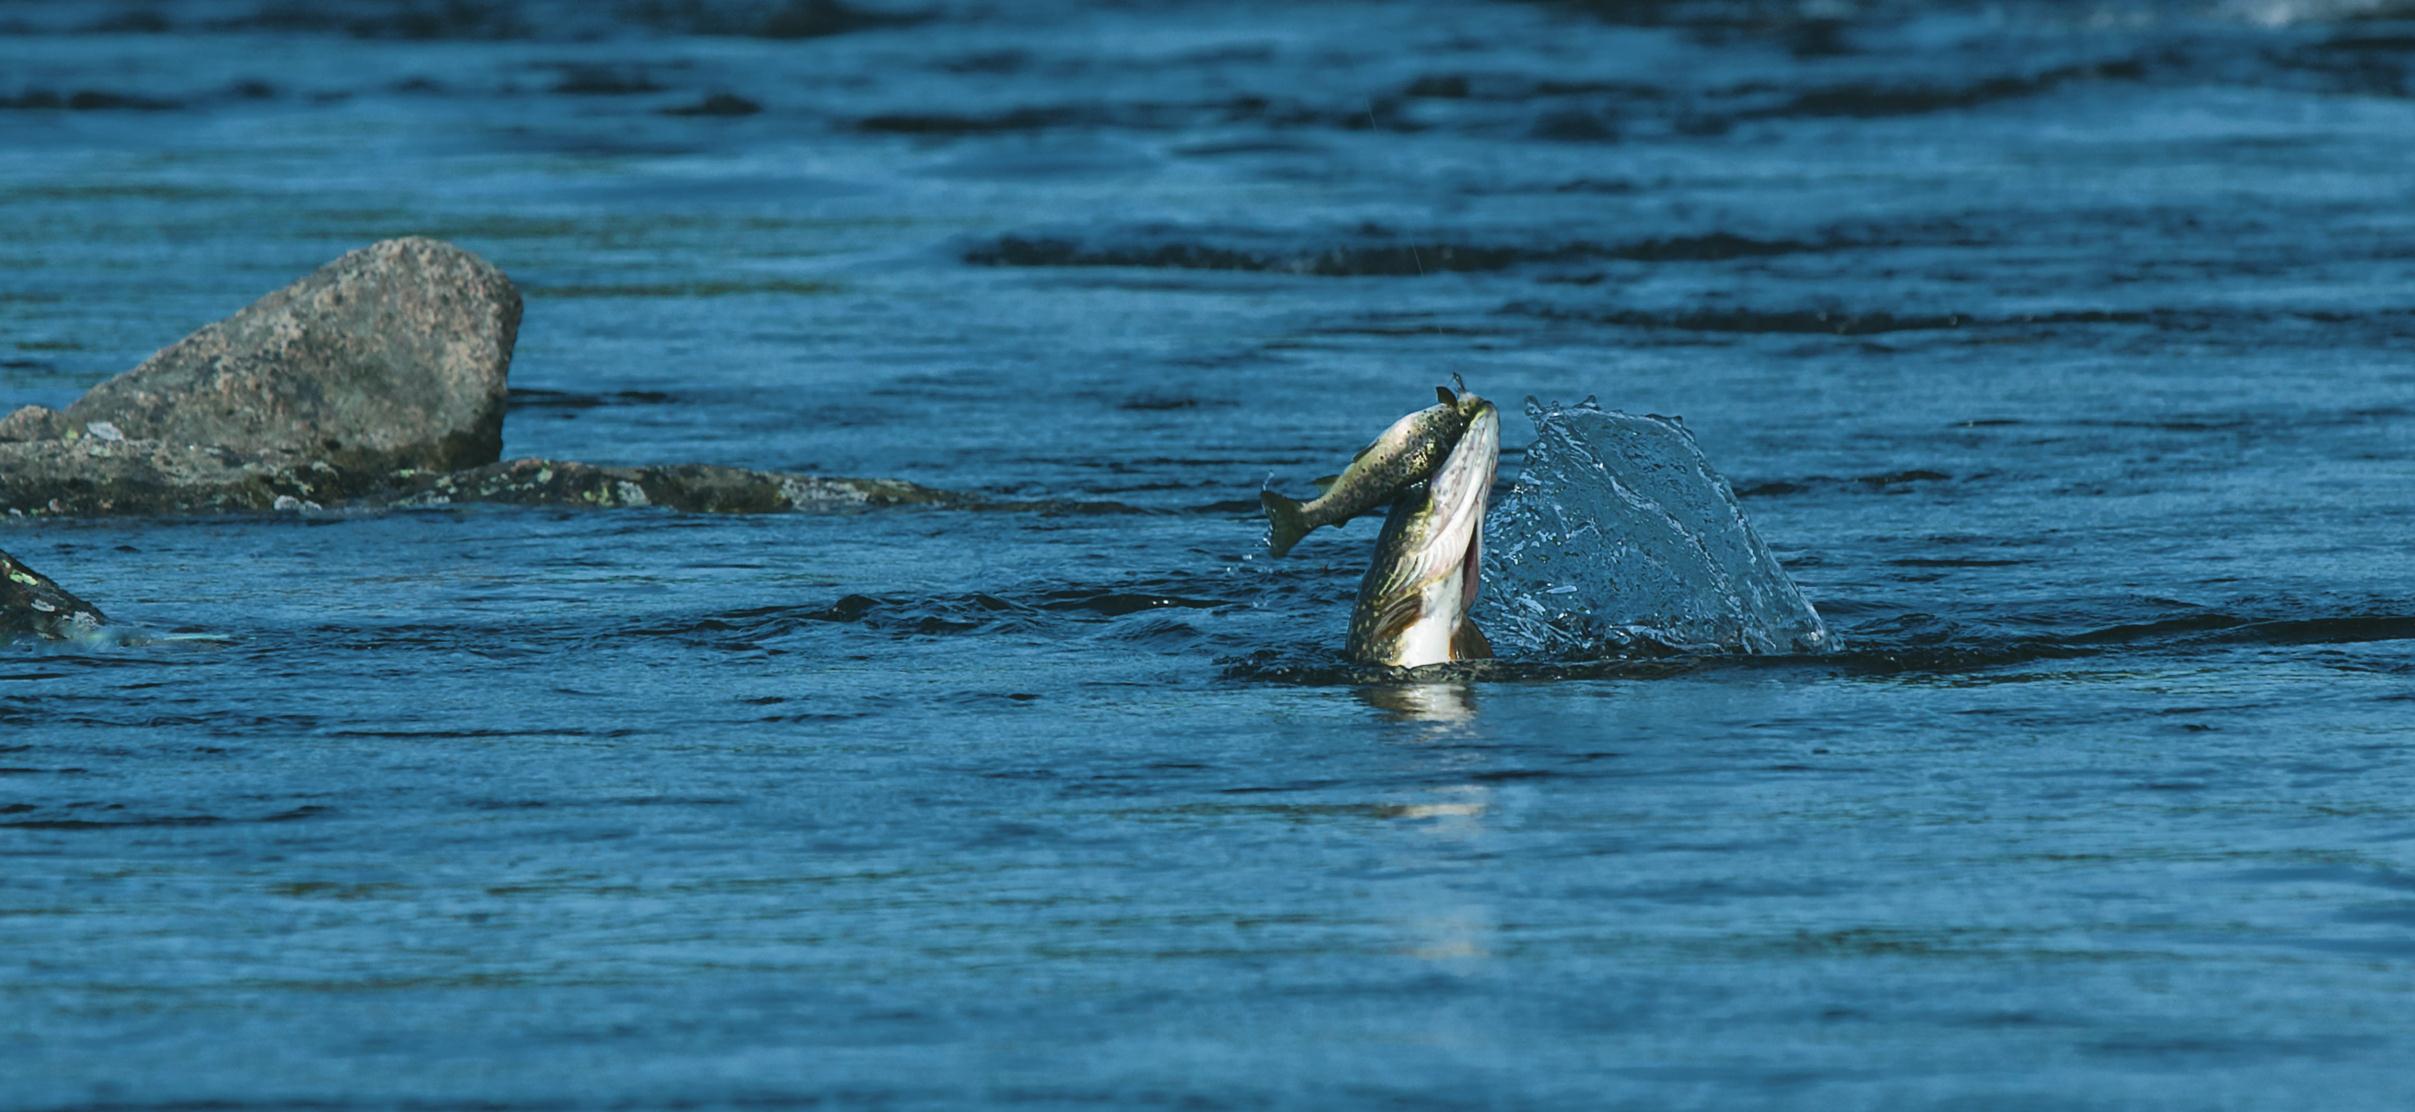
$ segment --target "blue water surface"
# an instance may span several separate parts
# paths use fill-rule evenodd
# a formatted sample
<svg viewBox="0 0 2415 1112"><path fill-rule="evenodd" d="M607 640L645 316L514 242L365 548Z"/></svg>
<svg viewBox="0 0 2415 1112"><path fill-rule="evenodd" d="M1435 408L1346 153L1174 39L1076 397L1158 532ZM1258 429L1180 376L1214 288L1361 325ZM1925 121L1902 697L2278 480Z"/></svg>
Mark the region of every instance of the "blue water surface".
<svg viewBox="0 0 2415 1112"><path fill-rule="evenodd" d="M502 266L526 293L506 454L885 475L1060 508L736 517L489 507L196 519L11 519L0 543L144 637L0 648L0 1107L71 1108L1067 1107L2402 1108L2415 1101L2415 615L2407 515L2415 452L2415 21L2387 3L1234 3L62 3L0 2L0 405L55 404L342 252L391 234L441 235ZM1521 661L1429 682L1368 682L1338 652L1372 523L1264 556L1254 490L1301 488L1456 371L1476 390L1680 416L1848 651L1804 660ZM1508 417L1505 481L1532 431Z"/></svg>

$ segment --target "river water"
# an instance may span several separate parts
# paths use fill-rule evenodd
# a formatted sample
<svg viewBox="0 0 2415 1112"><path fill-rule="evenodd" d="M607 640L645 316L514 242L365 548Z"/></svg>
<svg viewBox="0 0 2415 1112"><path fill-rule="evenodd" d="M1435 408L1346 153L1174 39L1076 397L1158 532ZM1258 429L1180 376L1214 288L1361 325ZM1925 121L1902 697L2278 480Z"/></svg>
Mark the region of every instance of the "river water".
<svg viewBox="0 0 2415 1112"><path fill-rule="evenodd" d="M879 11L826 4L5 3L0 19L0 405L56 403L344 251L396 233L445 236L505 268L527 294L506 454L885 475L1061 508L742 517L489 508L174 520L12 520L0 544L148 637L0 650L0 1107L1037 1107L2404 1108L2415 1084L2415 611L2407 510L2415 466L2415 27L2372 4L941 3ZM1455 372L1504 406L1504 482L1519 473L1525 395L1680 417L1846 651L1821 657L1527 663L1427 683L1372 683L1335 665L1372 521L1264 557L1253 494L1268 476L1295 493Z"/></svg>

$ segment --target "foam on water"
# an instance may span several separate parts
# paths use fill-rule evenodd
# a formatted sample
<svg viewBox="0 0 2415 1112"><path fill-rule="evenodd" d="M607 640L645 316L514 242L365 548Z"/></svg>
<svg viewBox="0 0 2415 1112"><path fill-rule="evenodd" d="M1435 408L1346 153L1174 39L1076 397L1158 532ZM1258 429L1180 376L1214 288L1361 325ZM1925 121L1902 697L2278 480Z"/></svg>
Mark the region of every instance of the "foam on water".
<svg viewBox="0 0 2415 1112"><path fill-rule="evenodd" d="M1542 654L1563 658L1626 655L1649 648L1775 654L1832 652L1838 642L1746 519L1727 481L1711 466L1684 425L1674 418L1604 411L1590 398L1573 405L1545 404L1530 397L1525 408L1539 431L1522 474L1487 521L1487 631L1505 655Z"/></svg>

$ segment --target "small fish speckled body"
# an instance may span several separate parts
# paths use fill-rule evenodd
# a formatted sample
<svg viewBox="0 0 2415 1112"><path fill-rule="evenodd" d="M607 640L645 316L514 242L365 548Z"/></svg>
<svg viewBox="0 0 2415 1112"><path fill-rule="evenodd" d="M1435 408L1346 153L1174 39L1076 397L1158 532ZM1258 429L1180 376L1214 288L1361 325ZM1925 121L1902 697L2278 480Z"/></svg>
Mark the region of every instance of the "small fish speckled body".
<svg viewBox="0 0 2415 1112"><path fill-rule="evenodd" d="M1490 645L1468 615L1479 593L1483 522L1498 462L1499 417L1492 403L1471 396L1462 400L1471 418L1442 463L1425 482L1410 486L1398 496L1377 540L1375 554L1364 577L1352 617L1346 650L1359 662L1407 667L1491 657Z"/></svg>
<svg viewBox="0 0 2415 1112"><path fill-rule="evenodd" d="M1479 408L1490 409L1490 402L1437 387L1439 403L1400 418L1360 452L1340 475L1329 481L1321 494L1305 503L1265 490L1260 500L1269 520L1269 544L1272 555L1283 556L1305 535L1316 528L1342 524L1362 514L1391 504L1406 487L1421 482L1441 465Z"/></svg>

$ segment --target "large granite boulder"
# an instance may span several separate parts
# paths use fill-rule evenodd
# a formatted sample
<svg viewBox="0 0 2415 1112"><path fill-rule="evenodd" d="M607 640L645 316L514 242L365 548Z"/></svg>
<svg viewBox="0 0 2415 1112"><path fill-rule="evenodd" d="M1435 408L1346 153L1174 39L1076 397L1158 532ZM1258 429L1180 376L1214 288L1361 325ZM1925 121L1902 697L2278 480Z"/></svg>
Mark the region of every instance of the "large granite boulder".
<svg viewBox="0 0 2415 1112"><path fill-rule="evenodd" d="M269 294L228 319L206 326L130 370L97 386L62 413L28 407L0 420L0 442L75 439L90 435L113 441L158 442L170 451L198 447L242 454L291 453L349 472L380 473L405 468L447 470L491 464L500 457L508 369L523 306L517 290L500 271L470 253L440 241L416 237L383 241L346 254L293 284Z"/></svg>
<svg viewBox="0 0 2415 1112"><path fill-rule="evenodd" d="M46 577L21 564L5 552L0 552L0 642L25 634L56 640L98 630L106 621L98 610L63 590Z"/></svg>
<svg viewBox="0 0 2415 1112"><path fill-rule="evenodd" d="M999 506L901 481L813 476L702 465L614 467L550 460L499 461L509 365L523 305L515 288L498 270L467 252L435 240L405 237L356 250L97 386L63 412L28 406L0 418L0 514L15 516L256 512L487 502L584 507L658 506L688 512L813 512L890 505Z"/></svg>

